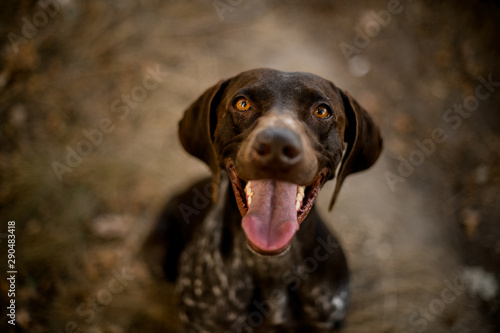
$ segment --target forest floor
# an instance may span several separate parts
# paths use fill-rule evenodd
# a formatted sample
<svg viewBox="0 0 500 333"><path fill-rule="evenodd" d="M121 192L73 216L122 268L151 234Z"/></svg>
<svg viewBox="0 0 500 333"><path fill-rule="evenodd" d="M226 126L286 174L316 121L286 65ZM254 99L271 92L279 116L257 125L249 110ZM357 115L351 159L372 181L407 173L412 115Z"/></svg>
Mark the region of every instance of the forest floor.
<svg viewBox="0 0 500 333"><path fill-rule="evenodd" d="M333 213L325 210L333 187L327 183L317 202L343 243L352 271L352 305L344 332L494 332L500 329L499 283L500 279L500 90L499 49L497 36L500 8L491 2L377 1L351 2L301 1L103 1L61 0L49 2L8 1L0 12L0 116L0 180L1 253L7 253L7 221L16 220L16 327L9 325L4 314L0 320L1 331L32 332L179 332L172 286L151 274L137 253L168 198L209 173L207 168L182 150L177 139L177 123L185 109L199 94L217 81L254 67L270 67L282 70L311 72L329 79L352 94L381 126L385 145L383 155L371 170L347 178ZM9 283L4 276L0 281L0 300L7 305Z"/></svg>

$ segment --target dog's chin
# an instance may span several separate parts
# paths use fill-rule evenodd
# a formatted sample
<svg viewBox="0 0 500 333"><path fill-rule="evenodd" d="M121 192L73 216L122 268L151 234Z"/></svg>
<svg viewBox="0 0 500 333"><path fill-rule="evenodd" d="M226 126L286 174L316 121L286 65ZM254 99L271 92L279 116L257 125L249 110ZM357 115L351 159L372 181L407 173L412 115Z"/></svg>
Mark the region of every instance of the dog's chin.
<svg viewBox="0 0 500 333"><path fill-rule="evenodd" d="M263 252L261 250L255 249L249 241L247 241L247 245L250 252L259 257L263 257L270 258L270 257L277 258L281 257L285 255L289 252L290 248L290 244L287 245L284 249L277 251L269 253Z"/></svg>
<svg viewBox="0 0 500 333"><path fill-rule="evenodd" d="M321 170L308 186L300 186L290 181L272 179L259 179L245 180L240 177L232 160L228 159L226 163L226 169L229 175L238 208L242 216L242 227L247 238L248 244L252 251L260 255L269 256L278 256L284 254L289 248L295 234L313 206L320 189L326 179L327 169Z"/></svg>

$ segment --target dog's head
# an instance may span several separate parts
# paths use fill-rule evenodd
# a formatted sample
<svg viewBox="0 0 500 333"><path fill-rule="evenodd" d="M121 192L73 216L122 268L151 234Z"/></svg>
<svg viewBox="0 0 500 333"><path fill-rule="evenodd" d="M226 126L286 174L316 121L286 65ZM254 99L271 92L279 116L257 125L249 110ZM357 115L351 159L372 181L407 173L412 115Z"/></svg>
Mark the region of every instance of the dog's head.
<svg viewBox="0 0 500 333"><path fill-rule="evenodd" d="M272 255L280 253L288 247L295 233L309 212L323 183L327 180L335 178L336 184L330 205L331 210L335 201L341 185L347 175L369 168L377 160L382 148L382 141L378 128L364 109L347 93L338 88L331 82L313 74L297 72L290 73L269 69L254 69L220 82L210 88L189 107L179 125L179 134L182 145L191 154L208 164L213 173L215 182L219 182L221 169L229 174L237 204L243 218L242 225L250 246L258 253Z"/></svg>

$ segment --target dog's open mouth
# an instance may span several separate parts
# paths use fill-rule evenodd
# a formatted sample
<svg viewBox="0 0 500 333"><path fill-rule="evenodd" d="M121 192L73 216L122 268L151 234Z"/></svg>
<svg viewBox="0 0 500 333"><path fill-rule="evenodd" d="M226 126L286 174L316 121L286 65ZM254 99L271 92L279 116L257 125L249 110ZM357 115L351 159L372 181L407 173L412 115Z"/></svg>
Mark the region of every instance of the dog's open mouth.
<svg viewBox="0 0 500 333"><path fill-rule="evenodd" d="M300 224L307 216L312 207L326 176L326 169L319 173L309 186L299 186L292 183L270 179L253 180L246 182L238 176L233 162L229 160L226 164L226 168L229 174L238 207L242 216L242 227L246 235L250 247L258 253L266 255L276 255L287 249Z"/></svg>

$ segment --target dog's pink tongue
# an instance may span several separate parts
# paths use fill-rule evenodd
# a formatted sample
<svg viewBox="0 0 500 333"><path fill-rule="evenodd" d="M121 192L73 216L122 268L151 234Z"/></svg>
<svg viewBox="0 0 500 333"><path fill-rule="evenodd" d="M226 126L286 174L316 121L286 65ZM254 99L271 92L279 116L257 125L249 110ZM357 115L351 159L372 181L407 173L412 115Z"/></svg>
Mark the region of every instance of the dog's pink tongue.
<svg viewBox="0 0 500 333"><path fill-rule="evenodd" d="M271 180L251 180L251 186L253 193L250 206L247 213L242 220L242 227L251 246L257 251L266 254L278 253L286 249L299 227L295 205L297 189L297 185L289 183Z"/></svg>

